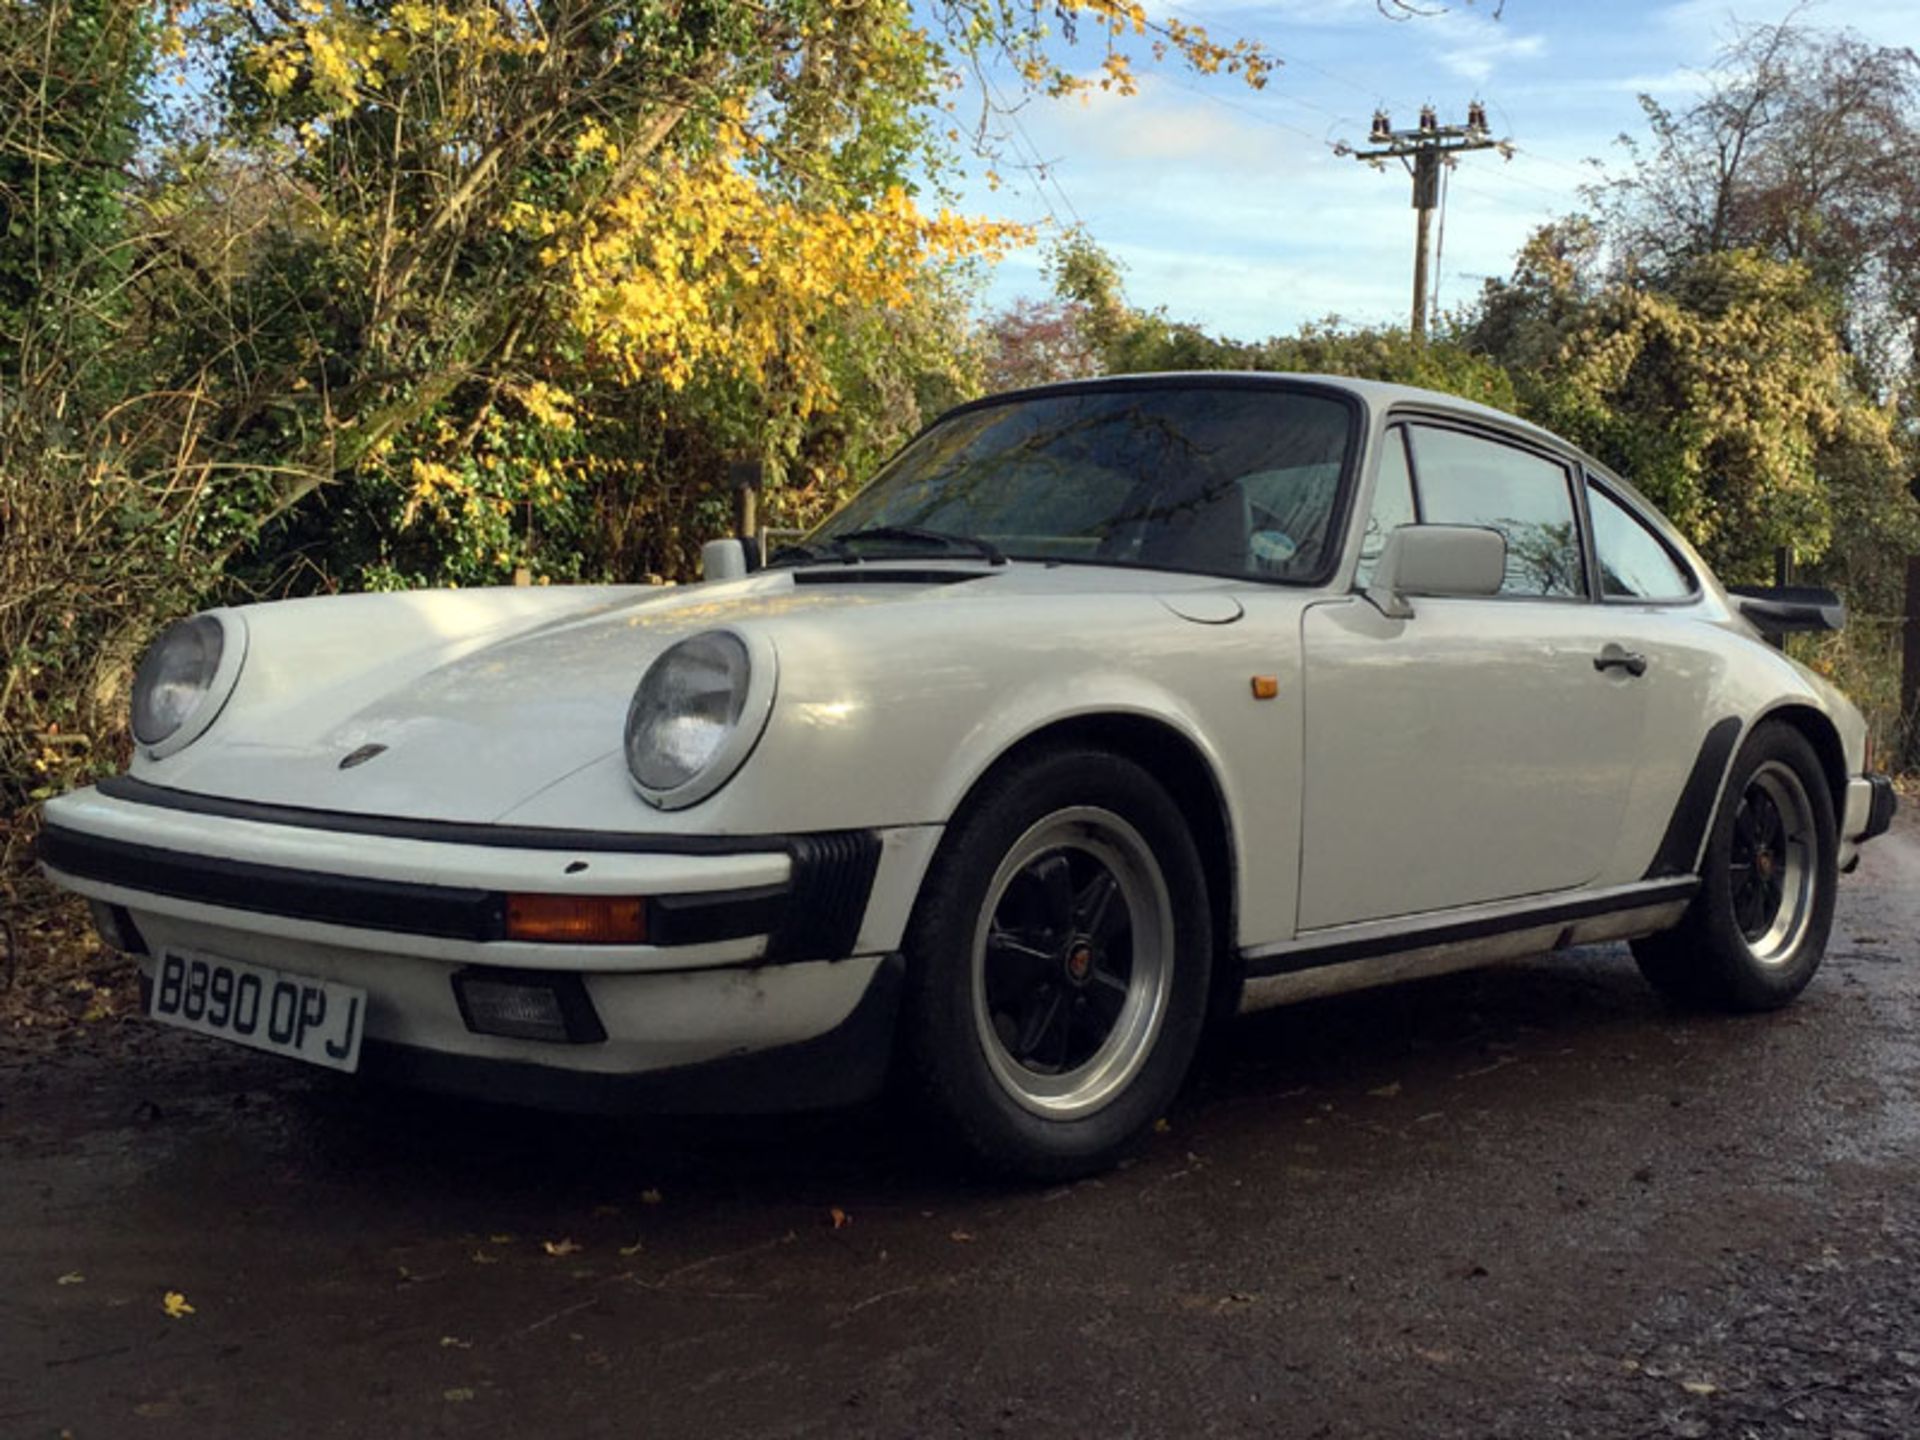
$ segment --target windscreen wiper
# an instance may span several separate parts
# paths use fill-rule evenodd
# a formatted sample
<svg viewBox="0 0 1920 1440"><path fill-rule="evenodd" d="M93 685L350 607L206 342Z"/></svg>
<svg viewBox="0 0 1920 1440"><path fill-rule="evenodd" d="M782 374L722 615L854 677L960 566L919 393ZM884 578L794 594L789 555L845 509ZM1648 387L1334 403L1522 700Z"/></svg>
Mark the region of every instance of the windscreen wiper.
<svg viewBox="0 0 1920 1440"><path fill-rule="evenodd" d="M842 544L860 540L889 540L936 544L952 549L970 551L996 566L1008 564L1007 558L1001 550L986 540L971 536L915 526L893 525L877 525L857 529L836 537L832 543Z"/></svg>
<svg viewBox="0 0 1920 1440"><path fill-rule="evenodd" d="M786 545L777 550L767 562L768 568L794 563L809 563L824 560L833 560L849 565L860 563L861 558L839 539L823 539L816 541Z"/></svg>

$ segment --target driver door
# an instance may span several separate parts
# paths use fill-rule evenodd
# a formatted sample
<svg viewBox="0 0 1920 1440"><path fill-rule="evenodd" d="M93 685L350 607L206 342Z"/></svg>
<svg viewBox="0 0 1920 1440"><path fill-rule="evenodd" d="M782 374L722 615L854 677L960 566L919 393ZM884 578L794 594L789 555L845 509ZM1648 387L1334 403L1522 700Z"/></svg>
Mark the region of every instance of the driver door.
<svg viewBox="0 0 1920 1440"><path fill-rule="evenodd" d="M1415 598L1411 619L1390 619L1359 595L1315 605L1302 617L1305 697L1299 932L1576 888L1596 878L1613 853L1633 776L1646 707L1644 687L1624 668L1594 664L1610 644L1606 610L1590 598L1572 468L1547 451L1480 431L1421 422L1387 432L1358 582L1364 586L1387 532L1408 520L1494 526L1508 537L1508 571L1500 595L1483 598Z"/></svg>

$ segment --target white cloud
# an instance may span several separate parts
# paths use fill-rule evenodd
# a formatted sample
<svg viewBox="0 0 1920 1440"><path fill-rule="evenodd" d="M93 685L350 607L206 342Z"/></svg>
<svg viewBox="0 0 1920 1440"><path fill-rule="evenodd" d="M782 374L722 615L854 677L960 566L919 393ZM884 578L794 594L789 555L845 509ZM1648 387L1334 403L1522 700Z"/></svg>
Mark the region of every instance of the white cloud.
<svg viewBox="0 0 1920 1440"><path fill-rule="evenodd" d="M1475 12L1453 11L1418 22L1431 27L1440 64L1455 75L1482 84L1499 70L1520 62L1537 62L1548 54L1546 38L1541 34L1520 32L1510 18L1497 20Z"/></svg>
<svg viewBox="0 0 1920 1440"><path fill-rule="evenodd" d="M1658 11L1656 22L1674 45L1703 59L1721 47L1744 26L1778 24L1791 13L1795 24L1805 28L1856 31L1872 43L1889 47L1920 49L1920 7L1907 0L1894 0L1890 3L1863 4L1856 0L1814 0L1794 10L1783 0L1677 0Z"/></svg>
<svg viewBox="0 0 1920 1440"><path fill-rule="evenodd" d="M1700 85L1717 47L1711 34L1695 41L1671 25L1714 26L1713 13L1790 0L1511 0L1497 21L1491 0L1400 24L1381 19L1373 0L1175 0L1180 18L1207 25L1219 36L1263 38L1289 62L1258 95L1229 80L1142 66L1140 95L1031 105L1020 113L1024 131L1067 197L1006 165L1002 191L970 190L966 209L1032 220L1077 212L1094 239L1123 260L1132 303L1235 338L1258 339L1334 312L1358 323L1405 324L1414 226L1405 175L1375 172L1331 153L1327 140L1362 138L1369 109L1380 100L1402 125L1428 100L1451 120L1476 91L1493 109L1495 128L1522 147L1510 165L1489 154L1468 156L1453 174L1439 276L1443 304L1468 302L1485 276L1508 274L1516 251L1535 225L1580 207L1579 186L1595 177L1585 158L1610 152L1615 135L1644 128L1633 94L1643 88L1679 101ZM1000 267L985 294L989 307L1044 293L1037 252L1028 252ZM1895 0L1891 7L1920 12L1913 0Z"/></svg>

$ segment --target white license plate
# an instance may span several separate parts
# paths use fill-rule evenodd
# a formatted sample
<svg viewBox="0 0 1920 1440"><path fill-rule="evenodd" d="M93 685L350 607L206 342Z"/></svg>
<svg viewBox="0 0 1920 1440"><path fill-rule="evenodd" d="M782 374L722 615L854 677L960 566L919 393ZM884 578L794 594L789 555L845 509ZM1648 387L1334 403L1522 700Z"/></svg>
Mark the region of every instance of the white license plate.
<svg viewBox="0 0 1920 1440"><path fill-rule="evenodd" d="M335 1069L352 1072L357 1068L365 1013L365 992L355 987L289 974L254 965L190 953L163 950L157 961L148 1014L157 1021Z"/></svg>

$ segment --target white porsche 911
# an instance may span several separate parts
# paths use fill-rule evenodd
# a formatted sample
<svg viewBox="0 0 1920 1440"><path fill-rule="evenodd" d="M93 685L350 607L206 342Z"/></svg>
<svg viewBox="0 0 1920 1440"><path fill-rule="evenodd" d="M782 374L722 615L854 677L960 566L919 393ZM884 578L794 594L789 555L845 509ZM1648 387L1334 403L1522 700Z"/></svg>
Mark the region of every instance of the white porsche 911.
<svg viewBox="0 0 1920 1440"><path fill-rule="evenodd" d="M88 897L107 941L138 956L153 1018L310 1062L514 1101L586 1108L743 1109L852 1102L897 1075L952 1134L993 1166L1057 1177L1107 1164L1174 1099L1210 1019L1277 998L1625 938L1654 986L1694 1004L1758 1010L1791 1000L1821 963L1841 873L1894 812L1854 706L1759 633L1840 623L1832 596L1808 590L1730 592L1631 487L1553 435L1499 412L1422 390L1314 376L1192 375L1103 379L984 399L937 420L822 528L751 573L733 541L711 546L701 585L366 594L209 611L166 630L137 672L132 771L48 803L39 856L52 878Z"/></svg>

